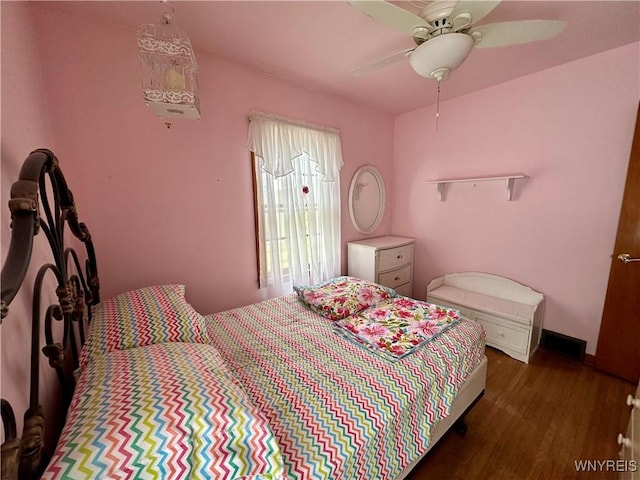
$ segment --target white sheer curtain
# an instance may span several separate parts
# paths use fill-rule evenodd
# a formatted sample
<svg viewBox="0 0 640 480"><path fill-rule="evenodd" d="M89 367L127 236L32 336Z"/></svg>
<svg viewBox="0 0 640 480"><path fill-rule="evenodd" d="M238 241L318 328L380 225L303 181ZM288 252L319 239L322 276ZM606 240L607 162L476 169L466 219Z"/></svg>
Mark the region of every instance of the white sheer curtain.
<svg viewBox="0 0 640 480"><path fill-rule="evenodd" d="M293 285L311 284L339 275L340 269L340 195L339 172L343 164L339 131L295 123L281 118L258 114L250 116L249 139L249 148L255 155L257 212L261 287L271 287L276 294L291 291Z"/></svg>

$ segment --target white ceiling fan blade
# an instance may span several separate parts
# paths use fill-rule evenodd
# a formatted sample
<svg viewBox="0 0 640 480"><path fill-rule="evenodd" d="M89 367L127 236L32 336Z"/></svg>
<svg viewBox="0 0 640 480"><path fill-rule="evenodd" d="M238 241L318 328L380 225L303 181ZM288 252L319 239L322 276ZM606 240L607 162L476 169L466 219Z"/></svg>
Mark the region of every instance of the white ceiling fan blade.
<svg viewBox="0 0 640 480"><path fill-rule="evenodd" d="M471 23L474 24L487 15L496 7L501 3L501 0L462 0L457 3L449 17L453 18L462 13L467 13L471 15Z"/></svg>
<svg viewBox="0 0 640 480"><path fill-rule="evenodd" d="M476 45L477 48L487 48L513 45L537 41L552 38L558 35L566 27L566 22L558 20L524 20L518 21L495 23L472 28L468 33L473 36L475 32L481 33L481 40Z"/></svg>
<svg viewBox="0 0 640 480"><path fill-rule="evenodd" d="M360 68L352 72L352 75L356 76L360 76L385 67L392 64L402 60L415 50L415 47L413 47L394 54L373 63Z"/></svg>
<svg viewBox="0 0 640 480"><path fill-rule="evenodd" d="M378 21L386 24L406 34L413 35L415 28L420 27L426 28L430 31L432 27L427 21L416 15L395 5L382 0L349 0L348 3L374 19Z"/></svg>

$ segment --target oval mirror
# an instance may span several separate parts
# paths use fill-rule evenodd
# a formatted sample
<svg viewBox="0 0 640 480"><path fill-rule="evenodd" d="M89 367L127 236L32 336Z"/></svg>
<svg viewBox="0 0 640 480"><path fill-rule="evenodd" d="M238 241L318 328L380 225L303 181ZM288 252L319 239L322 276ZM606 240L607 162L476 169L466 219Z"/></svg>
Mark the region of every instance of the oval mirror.
<svg viewBox="0 0 640 480"><path fill-rule="evenodd" d="M359 168L354 175L351 182L349 192L349 210L352 223L358 232L367 234L373 232L379 225L383 217L385 206L385 191L383 178L379 170L375 166L366 165Z"/></svg>

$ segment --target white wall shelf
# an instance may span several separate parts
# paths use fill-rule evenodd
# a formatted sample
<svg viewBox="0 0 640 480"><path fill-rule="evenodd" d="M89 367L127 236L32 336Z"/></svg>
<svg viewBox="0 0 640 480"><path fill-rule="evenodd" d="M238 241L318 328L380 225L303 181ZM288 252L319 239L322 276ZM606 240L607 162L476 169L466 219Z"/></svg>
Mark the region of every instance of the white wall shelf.
<svg viewBox="0 0 640 480"><path fill-rule="evenodd" d="M523 174L515 174L512 175L489 177L466 178L431 180L427 181L428 184L435 184L438 192L440 201L444 201L446 188L447 184L452 183L470 182L493 181L505 181L507 190L507 200L511 201L513 197L513 193L514 183L516 179L521 179L528 178L528 176Z"/></svg>

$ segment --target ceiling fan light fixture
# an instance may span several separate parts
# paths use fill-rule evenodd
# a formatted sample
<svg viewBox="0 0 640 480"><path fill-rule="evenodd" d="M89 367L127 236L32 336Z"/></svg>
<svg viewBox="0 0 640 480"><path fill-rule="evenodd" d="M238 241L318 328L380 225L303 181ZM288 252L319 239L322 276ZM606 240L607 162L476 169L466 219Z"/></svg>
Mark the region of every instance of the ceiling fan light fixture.
<svg viewBox="0 0 640 480"><path fill-rule="evenodd" d="M473 48L474 41L469 35L462 33L447 33L432 38L418 46L413 52L410 57L410 63L415 72L421 76L441 80L463 63Z"/></svg>

